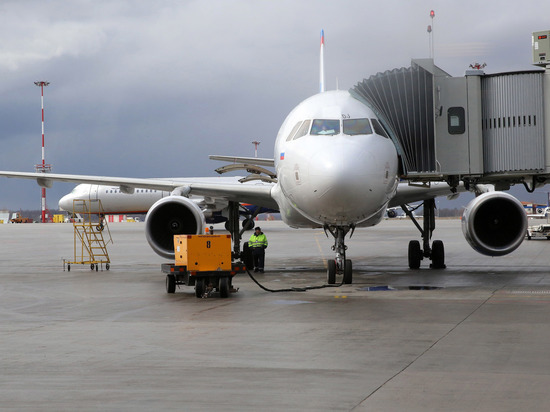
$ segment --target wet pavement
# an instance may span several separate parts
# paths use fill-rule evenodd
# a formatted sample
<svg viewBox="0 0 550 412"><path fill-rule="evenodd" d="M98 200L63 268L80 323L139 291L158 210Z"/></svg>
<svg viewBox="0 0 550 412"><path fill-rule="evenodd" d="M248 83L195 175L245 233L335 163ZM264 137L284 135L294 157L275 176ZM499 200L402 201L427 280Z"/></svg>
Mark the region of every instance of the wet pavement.
<svg viewBox="0 0 550 412"><path fill-rule="evenodd" d="M445 242L447 269L431 270L425 261L419 270L407 269L407 241L420 238L410 220L387 220L377 227L357 230L347 242L354 269L354 284L299 292L268 293L257 287L247 275L238 275L232 283L240 290L224 300L215 296L197 300L191 287L180 287L175 294L167 294L160 264L165 262L148 248L142 223L110 224L114 244L110 246L111 270L96 271L77 265L69 272L63 270L62 258L73 259L73 233L71 224L0 225L2 247L0 269L0 410L192 410L249 411L265 410L388 411L550 410L550 269L550 240L526 240L514 254L496 259L479 255L463 239L459 220L438 220L434 238ZM326 259L332 258L331 243L322 230L294 230L279 222L260 222L269 240L265 273L255 278L270 289L323 285L326 280Z"/></svg>

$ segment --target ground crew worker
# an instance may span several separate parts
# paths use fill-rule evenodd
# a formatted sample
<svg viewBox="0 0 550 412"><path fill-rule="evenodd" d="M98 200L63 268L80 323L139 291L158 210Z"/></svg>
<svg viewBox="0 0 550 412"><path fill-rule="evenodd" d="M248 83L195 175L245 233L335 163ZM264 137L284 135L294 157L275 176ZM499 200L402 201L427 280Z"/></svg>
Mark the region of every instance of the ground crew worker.
<svg viewBox="0 0 550 412"><path fill-rule="evenodd" d="M253 260L254 264L254 272L264 273L265 251L267 247L268 243L266 235L262 232L260 227L256 227L254 232L251 236L248 242L248 246L252 249Z"/></svg>

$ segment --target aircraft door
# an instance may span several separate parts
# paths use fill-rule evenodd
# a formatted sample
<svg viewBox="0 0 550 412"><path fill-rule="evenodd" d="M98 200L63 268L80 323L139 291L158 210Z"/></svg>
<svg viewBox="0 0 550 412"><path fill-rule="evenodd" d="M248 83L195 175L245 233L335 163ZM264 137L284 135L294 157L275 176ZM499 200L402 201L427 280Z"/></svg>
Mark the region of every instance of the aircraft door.
<svg viewBox="0 0 550 412"><path fill-rule="evenodd" d="M90 185L90 189L89 198L90 201L97 201L98 199L98 197L99 185Z"/></svg>

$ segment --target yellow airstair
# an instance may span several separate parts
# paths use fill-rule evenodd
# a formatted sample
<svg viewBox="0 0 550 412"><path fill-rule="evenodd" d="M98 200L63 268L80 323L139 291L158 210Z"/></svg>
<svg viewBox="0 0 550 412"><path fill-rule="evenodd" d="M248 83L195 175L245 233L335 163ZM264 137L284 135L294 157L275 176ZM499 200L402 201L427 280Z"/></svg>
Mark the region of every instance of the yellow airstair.
<svg viewBox="0 0 550 412"><path fill-rule="evenodd" d="M70 261L64 260L64 268L67 263L67 270L71 271L71 264L80 264L84 265L89 264L92 270L98 271L100 266L103 271L103 264L106 270L110 270L110 261L107 249L107 245L113 242L106 220L100 200L75 199L73 202L73 216L77 216L77 210L81 218L73 218L74 234L74 260ZM91 218L97 215L96 222Z"/></svg>

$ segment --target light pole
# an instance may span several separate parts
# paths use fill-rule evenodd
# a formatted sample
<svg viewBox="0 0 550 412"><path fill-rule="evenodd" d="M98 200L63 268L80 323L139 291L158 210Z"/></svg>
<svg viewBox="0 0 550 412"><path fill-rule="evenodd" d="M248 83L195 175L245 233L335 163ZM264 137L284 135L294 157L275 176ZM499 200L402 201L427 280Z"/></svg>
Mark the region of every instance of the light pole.
<svg viewBox="0 0 550 412"><path fill-rule="evenodd" d="M49 85L50 83L46 81L38 81L33 83L41 88L41 108L42 130L42 163L35 165L36 172L40 172L45 173L51 171L51 165L45 163L45 156L44 119L44 87ZM46 213L46 189L44 186L41 190L41 222L44 223L46 222L48 217Z"/></svg>
<svg viewBox="0 0 550 412"><path fill-rule="evenodd" d="M257 152L258 146L261 142L257 141L252 141L254 142L250 142L255 145L255 156L257 159L258 155L258 150Z"/></svg>

